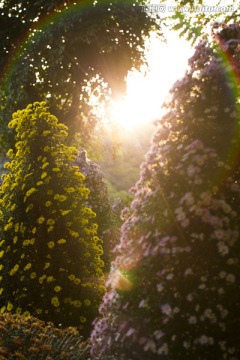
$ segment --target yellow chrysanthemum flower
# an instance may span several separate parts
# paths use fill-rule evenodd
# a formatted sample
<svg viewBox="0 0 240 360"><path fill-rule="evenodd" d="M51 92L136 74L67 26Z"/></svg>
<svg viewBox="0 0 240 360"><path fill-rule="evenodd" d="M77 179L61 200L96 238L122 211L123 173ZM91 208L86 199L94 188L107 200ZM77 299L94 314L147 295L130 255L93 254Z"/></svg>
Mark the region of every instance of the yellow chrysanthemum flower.
<svg viewBox="0 0 240 360"><path fill-rule="evenodd" d="M6 310L6 306L3 306L0 311L1 314L5 312Z"/></svg>
<svg viewBox="0 0 240 360"><path fill-rule="evenodd" d="M69 280L73 281L74 279L75 281L75 275L72 274L68 276Z"/></svg>
<svg viewBox="0 0 240 360"><path fill-rule="evenodd" d="M28 270L33 266L31 265L33 264L29 263L24 267L24 271Z"/></svg>
<svg viewBox="0 0 240 360"><path fill-rule="evenodd" d="M79 285L81 282L82 281L78 278L75 278L74 280L74 284Z"/></svg>
<svg viewBox="0 0 240 360"><path fill-rule="evenodd" d="M45 218L42 216L40 216L37 221L40 225L41 224L45 221Z"/></svg>
<svg viewBox="0 0 240 360"><path fill-rule="evenodd" d="M26 192L26 197L28 197L32 194L37 191L35 188L32 188Z"/></svg>
<svg viewBox="0 0 240 360"><path fill-rule="evenodd" d="M62 244L66 243L66 240L64 239L59 239L58 242L58 244Z"/></svg>
<svg viewBox="0 0 240 360"><path fill-rule="evenodd" d="M45 146L43 150L45 152L49 152L50 148L49 146Z"/></svg>
<svg viewBox="0 0 240 360"><path fill-rule="evenodd" d="M39 283L42 284L45 278L46 280L47 276L45 275L41 276L39 279Z"/></svg>
<svg viewBox="0 0 240 360"><path fill-rule="evenodd" d="M7 307L7 311L11 311L13 308L13 304L10 302L8 302Z"/></svg>
<svg viewBox="0 0 240 360"><path fill-rule="evenodd" d="M72 300L72 305L77 308L80 308L82 305L81 301L77 300L73 301Z"/></svg>
<svg viewBox="0 0 240 360"><path fill-rule="evenodd" d="M47 243L48 246L51 250L55 245L53 241L51 241Z"/></svg>
<svg viewBox="0 0 240 360"><path fill-rule="evenodd" d="M6 226L5 224L4 231L10 230L12 228L13 224L14 223L8 223Z"/></svg>
<svg viewBox="0 0 240 360"><path fill-rule="evenodd" d="M13 204L11 207L11 211L14 211L16 208L16 204Z"/></svg>
<svg viewBox="0 0 240 360"><path fill-rule="evenodd" d="M55 224L55 220L51 219L48 219L47 221L47 225L54 225Z"/></svg>
<svg viewBox="0 0 240 360"><path fill-rule="evenodd" d="M46 131L43 131L43 135L44 137L49 135L52 133L48 130L44 130Z"/></svg>
<svg viewBox="0 0 240 360"><path fill-rule="evenodd" d="M11 270L9 273L11 277L12 276L18 271L19 267L19 266L17 263Z"/></svg>
<svg viewBox="0 0 240 360"><path fill-rule="evenodd" d="M64 216L70 213L72 210L59 210L61 211L61 215Z"/></svg>
<svg viewBox="0 0 240 360"><path fill-rule="evenodd" d="M45 262L44 269L44 270L48 268L50 265L50 263L49 262Z"/></svg>
<svg viewBox="0 0 240 360"><path fill-rule="evenodd" d="M59 286L55 286L54 289L55 292L60 292L62 288Z"/></svg>
<svg viewBox="0 0 240 360"><path fill-rule="evenodd" d="M45 162L42 166L41 168L44 169L50 164L47 162Z"/></svg>
<svg viewBox="0 0 240 360"><path fill-rule="evenodd" d="M30 312L29 311L25 311L23 314L23 316L28 317L30 316Z"/></svg>
<svg viewBox="0 0 240 360"><path fill-rule="evenodd" d="M16 310L16 314L20 315L22 311L22 310L19 306Z"/></svg>
<svg viewBox="0 0 240 360"><path fill-rule="evenodd" d="M71 193L75 192L75 189L72 187L67 187L69 188L65 188L65 190L67 193Z"/></svg>
<svg viewBox="0 0 240 360"><path fill-rule="evenodd" d="M32 272L30 275L31 280L32 279L36 278L36 272Z"/></svg>
<svg viewBox="0 0 240 360"><path fill-rule="evenodd" d="M68 198L64 195L56 194L55 193L54 200L57 200L61 202L63 202Z"/></svg>
<svg viewBox="0 0 240 360"><path fill-rule="evenodd" d="M58 307L60 305L58 297L54 297L51 299L51 303L54 307Z"/></svg>

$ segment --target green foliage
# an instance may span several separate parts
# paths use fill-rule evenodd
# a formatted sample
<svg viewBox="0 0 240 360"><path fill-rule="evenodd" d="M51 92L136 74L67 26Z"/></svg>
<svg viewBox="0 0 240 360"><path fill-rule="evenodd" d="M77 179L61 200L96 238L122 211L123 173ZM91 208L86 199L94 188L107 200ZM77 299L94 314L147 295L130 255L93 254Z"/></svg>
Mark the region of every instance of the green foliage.
<svg viewBox="0 0 240 360"><path fill-rule="evenodd" d="M183 78L175 83L166 115L160 121L149 152L142 166L140 179L133 190L134 198L127 219L122 227L121 240L108 283L109 287L100 310L102 317L96 322L92 337L92 354L95 359L108 360L112 359L125 360L153 360L168 359L181 360L204 359L240 359L239 336L240 319L237 315L240 311L239 279L240 275L240 225L239 220L240 198L240 148L239 137L240 133L239 82L240 55L239 42L240 26L236 24L228 26L222 25L214 34L219 46L213 48L205 42L198 45L195 53L189 62L190 67Z"/></svg>
<svg viewBox="0 0 240 360"><path fill-rule="evenodd" d="M45 103L35 103L24 110L16 112L10 122L8 127L15 129L17 141L16 146L16 152L9 150L8 155L12 160L4 166L10 171L3 176L3 182L1 188L1 232L0 252L1 262L0 268L1 290L1 312L10 311L20 313L29 313L42 319L52 321L56 324L71 325L77 326L82 330L82 334L86 334L97 312L97 308L104 290L102 283L102 272L103 262L100 258L103 252L97 236L97 225L92 221L96 214L85 205L89 191L83 184L84 175L80 173L78 167L72 165L77 153L76 148L65 145L67 137L67 127L59 123L56 117L49 113Z"/></svg>
<svg viewBox="0 0 240 360"><path fill-rule="evenodd" d="M69 129L69 134L80 133L82 144L86 145L90 138L98 119L91 111L91 107L88 103L90 86L90 93L96 93L100 87L98 103L103 100L101 95L106 94L105 82L114 94L121 93L125 87L125 78L128 72L133 66L139 68L143 61L144 47L144 41L151 31L158 28L155 21L142 11L138 1L131 0L125 1L96 1L92 0L86 1L79 0L74 2L62 0L24 0L20 3L16 1L4 0L0 12L0 34L3 41L0 51L0 64L1 98L0 108L1 118L1 148L5 149L13 146L14 140L12 132L7 129L7 124L12 113L18 109L23 108L38 99L47 100L51 112L60 119Z"/></svg>
<svg viewBox="0 0 240 360"><path fill-rule="evenodd" d="M89 341L84 341L75 328L70 328L62 329L54 327L52 323L45 323L34 317L26 317L22 315L2 314L0 316L0 356L1 360L13 360L17 359L26 360L43 360L47 359L58 360L85 360L89 359L89 352L90 346Z"/></svg>
<svg viewBox="0 0 240 360"><path fill-rule="evenodd" d="M112 199L119 197L124 201L127 199L129 189L135 184L139 176L139 167L143 160L146 152L149 147L151 137L155 129L154 125L146 124L148 125L137 126L130 129L125 129L115 125L115 127L112 134L105 133L104 143L108 149L113 145L111 141L111 136L115 136L113 142L118 142L118 152L113 157L110 150L103 158L98 161L106 176L110 184L109 185L110 195Z"/></svg>
<svg viewBox="0 0 240 360"><path fill-rule="evenodd" d="M212 2L207 3L200 0L189 1L181 0L176 0L171 2L171 6L175 7L175 11L171 14L165 20L166 24L172 28L172 29L180 32L180 36L182 36L194 44L199 40L199 37L208 36L210 28L215 22L222 23L238 23L240 19L240 13L239 8L234 2L230 3L223 0L217 1L214 5L210 3Z"/></svg>

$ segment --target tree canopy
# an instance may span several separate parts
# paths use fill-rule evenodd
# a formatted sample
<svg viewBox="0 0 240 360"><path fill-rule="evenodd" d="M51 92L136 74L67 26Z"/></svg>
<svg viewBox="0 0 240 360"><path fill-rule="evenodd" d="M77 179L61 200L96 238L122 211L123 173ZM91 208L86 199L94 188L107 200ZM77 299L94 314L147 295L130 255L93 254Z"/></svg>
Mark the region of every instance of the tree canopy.
<svg viewBox="0 0 240 360"><path fill-rule="evenodd" d="M145 13L140 6L141 1L94 1L32 0L15 1L5 0L1 2L0 13L0 33L2 44L0 55L1 94L1 148L8 148L14 141L12 134L7 128L7 124L13 112L35 101L46 100L52 113L62 119L63 123L67 125L71 134L80 133L84 140L88 139L97 120L91 112L88 104L89 92L95 92L100 103L104 89L109 88L114 95L124 89L124 79L130 69L134 66L138 68L143 61L144 47L144 39L153 30L158 31L159 27L154 19ZM101 91L96 90L100 85Z"/></svg>

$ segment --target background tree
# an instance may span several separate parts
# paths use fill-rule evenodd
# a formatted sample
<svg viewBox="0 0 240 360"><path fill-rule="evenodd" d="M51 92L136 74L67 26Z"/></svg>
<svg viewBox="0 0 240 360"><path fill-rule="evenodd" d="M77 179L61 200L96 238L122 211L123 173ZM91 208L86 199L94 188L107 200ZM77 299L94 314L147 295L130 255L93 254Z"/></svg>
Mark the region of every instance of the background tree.
<svg viewBox="0 0 240 360"><path fill-rule="evenodd" d="M92 113L88 104L89 94L94 92L98 99L98 103L109 92L106 88L106 82L114 95L123 89L125 83L124 79L128 72L134 65L137 69L143 61L145 37L149 35L151 30L158 30L155 20L145 13L139 5L142 1L131 1L123 2L118 0L108 1L79 1L75 2L62 0L34 1L24 0L20 2L4 0L0 9L0 35L3 42L0 55L1 75L1 146L5 149L14 143L12 132L6 129L12 113L30 103L41 100L47 100L51 111L57 118L61 116L62 122L69 127L70 134L80 133L82 142L86 144L97 121L96 116Z"/></svg>
<svg viewBox="0 0 240 360"><path fill-rule="evenodd" d="M171 2L170 6L172 10L168 12L167 20L164 21L168 26L174 30L179 31L180 35L188 39L194 44L203 36L208 36L212 26L215 22L230 23L238 23L240 19L240 10L233 0L232 3L221 0L214 3L207 3L201 0L176 0ZM169 5L167 1L162 1L163 4Z"/></svg>
<svg viewBox="0 0 240 360"><path fill-rule="evenodd" d="M43 320L52 321L57 325L61 324L65 326L78 326L85 337L88 333L92 322L97 313L98 306L104 291L102 269L104 264L100 258L103 252L97 236L97 225L92 221L96 214L85 205L89 191L83 184L84 176L79 171L78 167L72 165L77 153L76 148L65 145L67 137L67 127L59 123L56 117L50 114L44 103L35 103L25 109L14 114L9 127L15 129L17 141L16 146L16 154L11 150L7 153L12 160L5 165L9 172L4 177L1 189L1 228L0 232L1 240L0 251L1 263L0 268L1 290L1 298L0 302L1 312L10 311L17 313L29 313Z"/></svg>
<svg viewBox="0 0 240 360"><path fill-rule="evenodd" d="M154 136L151 149L142 165L141 177L134 190L135 199L132 203L130 215L123 225L119 254L113 265L115 269L108 281L109 289L100 310L102 317L96 322L92 337L93 346L92 352L95 359L130 359L174 359L178 360L203 359L238 359L240 355L238 328L240 321L236 314L240 312L239 277L240 229L239 220L240 190L239 177L240 173L239 116L239 84L237 80L240 66L240 25L226 25L213 30L219 47L213 46L206 42L200 43L189 63L190 67L184 78L176 83L172 90L172 98L168 106L168 113L159 121L158 130Z"/></svg>

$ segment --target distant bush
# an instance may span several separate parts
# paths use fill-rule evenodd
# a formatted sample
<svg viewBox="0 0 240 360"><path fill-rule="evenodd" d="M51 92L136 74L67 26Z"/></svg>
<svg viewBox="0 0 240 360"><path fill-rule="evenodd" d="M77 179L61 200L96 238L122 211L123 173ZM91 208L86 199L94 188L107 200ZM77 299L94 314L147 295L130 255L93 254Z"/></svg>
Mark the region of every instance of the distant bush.
<svg viewBox="0 0 240 360"><path fill-rule="evenodd" d="M218 46L211 46L206 42L200 43L189 63L190 67L183 79L174 85L167 113L159 122L158 129L153 139L151 149L142 165L141 176L133 191L135 196L128 216L122 227L121 243L118 248L119 253L113 265L113 270L108 282L109 289L100 308L101 318L96 322L92 337L92 354L94 359L107 360L158 360L162 359L181 360L220 360L240 360L239 330L240 326L240 293L239 289L240 273L240 224L239 220L240 202L240 125L239 92L240 46L240 25L231 25L214 30Z"/></svg>
<svg viewBox="0 0 240 360"><path fill-rule="evenodd" d="M11 161L5 165L9 172L2 178L0 207L1 213L0 248L0 300L1 312L7 311L11 312L30 314L44 320L67 326L78 326L84 335L88 335L93 320L98 312L98 306L104 292L102 268L104 264L101 258L103 251L97 235L97 226L94 222L95 213L85 205L90 191L83 184L84 176L79 171L78 166L72 166L77 154L77 149L66 145L67 135L67 127L57 122L57 118L50 114L44 103L34 103L25 109L14 114L8 126L16 130L16 151L11 150L7 153Z"/></svg>
<svg viewBox="0 0 240 360"><path fill-rule="evenodd" d="M19 359L24 360L88 360L90 355L89 353L90 347L89 341L84 341L75 328L70 328L62 329L54 327L52 323L45 323L36 318L9 314L0 314L0 356L1 360L15 360Z"/></svg>

